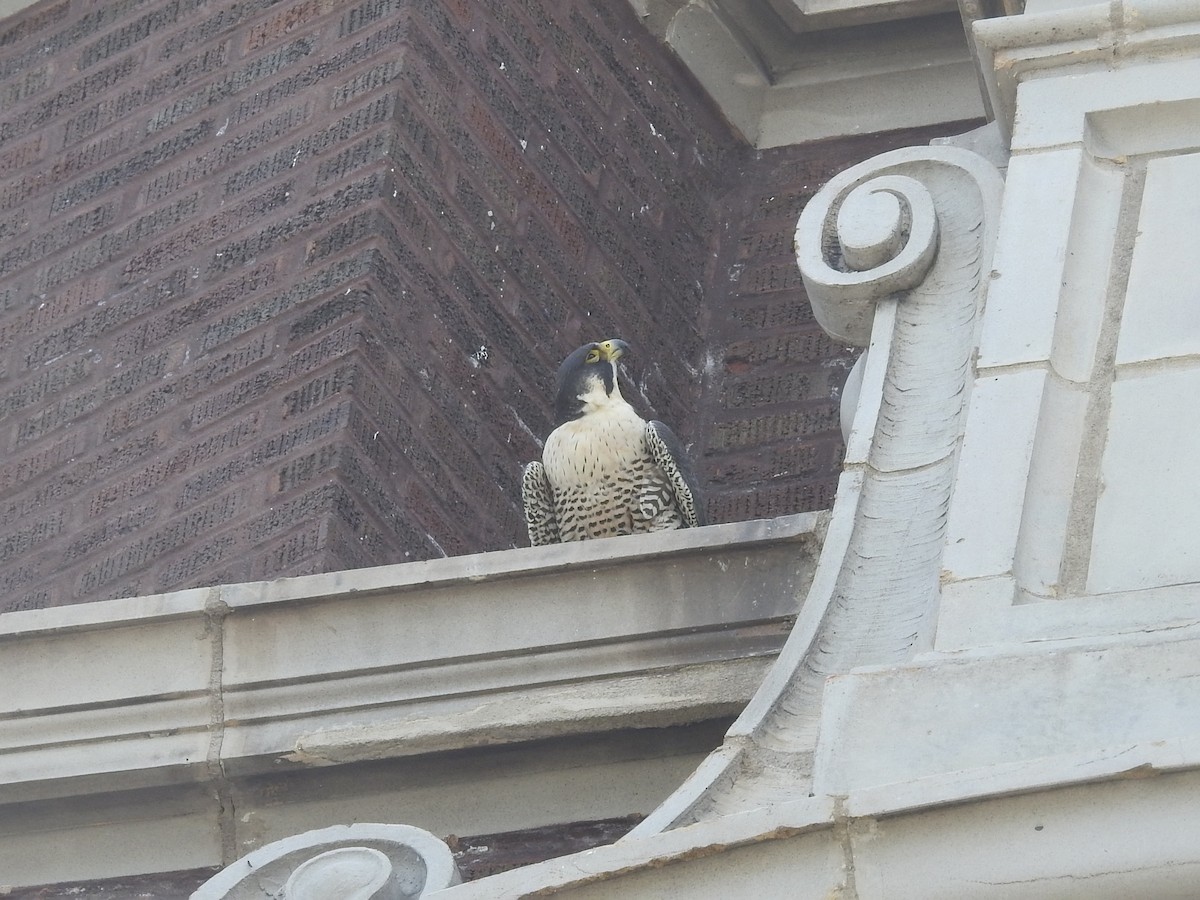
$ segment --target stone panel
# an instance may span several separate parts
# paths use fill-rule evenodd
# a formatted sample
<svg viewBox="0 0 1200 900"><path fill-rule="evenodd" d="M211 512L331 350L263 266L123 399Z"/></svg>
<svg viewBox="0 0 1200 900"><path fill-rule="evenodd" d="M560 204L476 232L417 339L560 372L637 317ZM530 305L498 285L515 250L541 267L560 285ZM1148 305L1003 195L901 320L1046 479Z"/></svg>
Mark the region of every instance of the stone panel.
<svg viewBox="0 0 1200 900"><path fill-rule="evenodd" d="M1103 488L1097 501L1087 590L1094 593L1145 589L1200 581L1200 556L1194 538L1200 490L1191 474L1191 464L1200 450L1200 434L1193 419L1171 414L1179 397L1191 397L1200 387L1200 370L1192 365L1175 371L1120 377L1113 386L1111 413L1101 469Z"/></svg>
<svg viewBox="0 0 1200 900"><path fill-rule="evenodd" d="M1117 353L1117 364L1200 354L1200 308L1194 288L1200 276L1200 261L1191 250L1186 234L1200 213L1200 153L1149 160L1137 235L1134 245Z"/></svg>

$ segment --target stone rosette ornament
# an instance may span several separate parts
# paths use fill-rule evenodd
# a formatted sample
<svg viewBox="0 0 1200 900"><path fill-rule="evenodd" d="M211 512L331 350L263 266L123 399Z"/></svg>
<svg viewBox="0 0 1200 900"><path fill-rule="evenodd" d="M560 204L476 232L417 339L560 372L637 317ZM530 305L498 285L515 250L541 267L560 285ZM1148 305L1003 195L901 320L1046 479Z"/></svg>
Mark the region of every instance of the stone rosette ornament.
<svg viewBox="0 0 1200 900"><path fill-rule="evenodd" d="M191 900L379 900L412 900L462 882L448 845L430 833L412 826L383 824L358 824L334 826L304 833L269 844L236 861L199 887L191 896Z"/></svg>

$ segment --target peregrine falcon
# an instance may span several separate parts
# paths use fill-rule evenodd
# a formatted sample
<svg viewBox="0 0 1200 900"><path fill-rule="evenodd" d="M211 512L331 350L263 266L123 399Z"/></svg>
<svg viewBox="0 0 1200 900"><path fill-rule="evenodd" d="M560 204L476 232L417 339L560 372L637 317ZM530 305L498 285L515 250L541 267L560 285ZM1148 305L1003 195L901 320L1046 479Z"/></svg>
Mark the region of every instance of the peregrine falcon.
<svg viewBox="0 0 1200 900"><path fill-rule="evenodd" d="M616 339L587 344L570 353L557 373L556 417L558 424L546 440L541 461L534 461L525 466L522 484L523 504L532 546L618 535L692 527L704 524L699 494L677 438L663 422L643 420L621 395L617 379L617 363L630 349L626 343Z"/></svg>

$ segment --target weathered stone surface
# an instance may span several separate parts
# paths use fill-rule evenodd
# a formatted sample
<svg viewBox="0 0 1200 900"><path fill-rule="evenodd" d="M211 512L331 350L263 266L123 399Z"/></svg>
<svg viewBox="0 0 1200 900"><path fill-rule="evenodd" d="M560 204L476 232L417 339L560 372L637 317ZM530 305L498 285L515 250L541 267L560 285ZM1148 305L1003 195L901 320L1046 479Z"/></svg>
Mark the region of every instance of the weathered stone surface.
<svg viewBox="0 0 1200 900"><path fill-rule="evenodd" d="M645 814L718 739L776 653L813 571L816 514L782 519L479 555L6 614L0 621L1 724L0 868L7 884L25 885L226 864L263 844L334 821L398 818L440 834L541 827L588 818ZM292 523L312 519L287 505L315 506L348 523L369 513L346 488L319 482L271 509L254 511L229 544L211 523L243 501L229 489L155 533L121 549L122 529L138 530L134 517L74 537L83 553L93 546L106 562L84 572L97 586L128 583L140 558L199 537L171 555L170 577L186 580L226 565L234 548L252 543L287 561L315 538ZM30 849L52 832L79 850L48 858ZM448 793L444 786L465 768L473 774ZM675 590L687 601L659 602Z"/></svg>

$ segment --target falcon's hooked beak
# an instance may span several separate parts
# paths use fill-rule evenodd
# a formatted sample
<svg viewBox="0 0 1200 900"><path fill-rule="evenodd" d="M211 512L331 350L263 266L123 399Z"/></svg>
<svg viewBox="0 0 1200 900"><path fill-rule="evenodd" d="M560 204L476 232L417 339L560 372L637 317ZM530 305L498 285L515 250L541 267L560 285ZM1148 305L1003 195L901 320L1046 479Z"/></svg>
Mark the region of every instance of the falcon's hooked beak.
<svg viewBox="0 0 1200 900"><path fill-rule="evenodd" d="M615 363L631 349L627 343L619 339L611 339L599 343L598 349L602 359Z"/></svg>
<svg viewBox="0 0 1200 900"><path fill-rule="evenodd" d="M620 398L621 394L618 379L619 360L632 349L627 343L619 339L609 339L599 343L596 350L601 360L609 363L612 371L611 383L608 388L608 392Z"/></svg>

